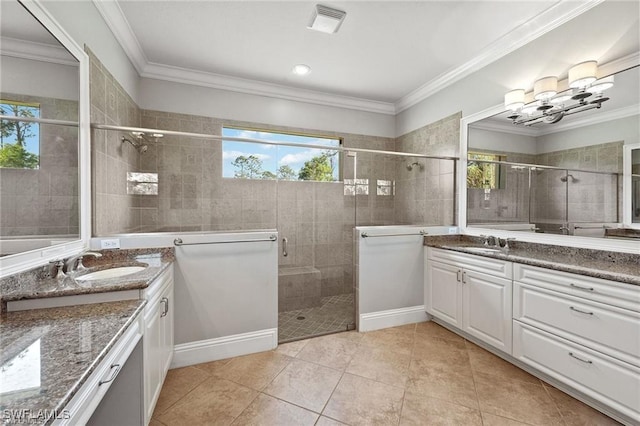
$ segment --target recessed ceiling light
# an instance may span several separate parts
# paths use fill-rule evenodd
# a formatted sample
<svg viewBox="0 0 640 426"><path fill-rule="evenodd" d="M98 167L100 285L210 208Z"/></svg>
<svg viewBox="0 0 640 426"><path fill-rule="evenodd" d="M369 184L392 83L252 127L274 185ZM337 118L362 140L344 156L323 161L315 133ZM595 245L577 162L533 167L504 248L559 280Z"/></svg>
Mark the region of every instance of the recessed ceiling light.
<svg viewBox="0 0 640 426"><path fill-rule="evenodd" d="M297 75L305 75L310 73L311 69L308 65L304 64L298 64L293 67L292 72Z"/></svg>

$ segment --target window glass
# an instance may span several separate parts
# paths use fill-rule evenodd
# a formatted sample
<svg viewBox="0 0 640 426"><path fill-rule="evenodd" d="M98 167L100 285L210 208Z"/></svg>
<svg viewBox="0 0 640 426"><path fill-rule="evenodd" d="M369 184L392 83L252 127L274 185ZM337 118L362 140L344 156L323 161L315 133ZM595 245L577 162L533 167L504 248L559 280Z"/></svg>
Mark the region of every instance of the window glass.
<svg viewBox="0 0 640 426"><path fill-rule="evenodd" d="M298 147L229 141L223 139L223 177L232 178L257 179L304 180L319 181L338 181L340 176L339 163L339 152L333 149L341 145L341 140L337 138L280 133L228 127L223 127L223 136L254 139L275 142L288 142L322 146L327 148Z"/></svg>
<svg viewBox="0 0 640 426"><path fill-rule="evenodd" d="M39 169L40 137L40 129L38 123L22 121L18 121L0 120L0 167L6 168ZM28 118L39 118L40 114L40 105L35 103L28 103L6 100L0 100L0 115L23 117Z"/></svg>
<svg viewBox="0 0 640 426"><path fill-rule="evenodd" d="M506 161L506 157L494 154L477 152L468 152L467 179L467 184L468 188L498 189L505 188L501 174L502 168L499 164L488 163L483 161Z"/></svg>

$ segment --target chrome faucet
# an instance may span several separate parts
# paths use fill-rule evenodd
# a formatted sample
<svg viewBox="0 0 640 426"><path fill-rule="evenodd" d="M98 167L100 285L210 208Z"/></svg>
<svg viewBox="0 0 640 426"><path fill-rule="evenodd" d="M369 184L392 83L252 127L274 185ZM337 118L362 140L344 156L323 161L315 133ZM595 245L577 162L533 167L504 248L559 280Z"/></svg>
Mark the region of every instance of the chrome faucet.
<svg viewBox="0 0 640 426"><path fill-rule="evenodd" d="M497 237L490 235L488 236L482 236L485 238L484 245L487 246L499 246L499 240Z"/></svg>
<svg viewBox="0 0 640 426"><path fill-rule="evenodd" d="M98 258L103 256L101 253L89 251L85 251L75 256L73 256L66 260L64 266L64 271L68 274L85 269L86 269L82 262L83 258L86 256L90 256Z"/></svg>

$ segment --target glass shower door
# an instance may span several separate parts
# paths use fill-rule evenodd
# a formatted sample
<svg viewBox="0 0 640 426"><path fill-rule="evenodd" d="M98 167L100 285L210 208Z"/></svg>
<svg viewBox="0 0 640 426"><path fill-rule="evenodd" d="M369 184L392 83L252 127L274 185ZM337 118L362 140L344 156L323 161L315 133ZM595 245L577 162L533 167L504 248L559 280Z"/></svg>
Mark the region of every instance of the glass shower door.
<svg viewBox="0 0 640 426"><path fill-rule="evenodd" d="M277 180L277 226L279 237L279 282L278 287L279 343L352 329L355 325L352 261L353 245L352 231L355 224L355 204L351 195L345 195L354 170L352 158L334 150L340 170L339 181ZM321 155L320 149L317 153L310 153L311 157Z"/></svg>

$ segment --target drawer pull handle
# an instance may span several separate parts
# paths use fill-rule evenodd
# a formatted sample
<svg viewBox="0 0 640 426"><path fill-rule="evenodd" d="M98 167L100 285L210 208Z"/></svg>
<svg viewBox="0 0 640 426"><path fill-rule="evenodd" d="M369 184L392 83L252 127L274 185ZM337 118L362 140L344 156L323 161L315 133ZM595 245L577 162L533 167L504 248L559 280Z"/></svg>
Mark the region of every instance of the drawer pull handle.
<svg viewBox="0 0 640 426"><path fill-rule="evenodd" d="M594 313L592 312L583 311L579 309L575 308L572 306L571 305L570 310L584 314L589 315L594 315Z"/></svg>
<svg viewBox="0 0 640 426"><path fill-rule="evenodd" d="M167 315L169 309L169 305L168 298L164 297L160 301L163 306L163 309L160 316L163 317Z"/></svg>
<svg viewBox="0 0 640 426"><path fill-rule="evenodd" d="M456 272L457 280L459 283L461 280L461 270L459 270Z"/></svg>
<svg viewBox="0 0 640 426"><path fill-rule="evenodd" d="M462 273L462 282L465 283L466 283L466 273L464 270Z"/></svg>
<svg viewBox="0 0 640 426"><path fill-rule="evenodd" d="M99 381L99 386L110 382L113 381L118 374L121 366L119 365L121 364L114 364L110 366L112 370L115 368L109 379L103 381Z"/></svg>
<svg viewBox="0 0 640 426"><path fill-rule="evenodd" d="M585 287L573 284L574 283L570 283L570 286L577 289L587 291L593 292L594 290L594 288L592 287Z"/></svg>
<svg viewBox="0 0 640 426"><path fill-rule="evenodd" d="M589 360L586 360L575 355L571 352L567 353L572 357L584 363L588 364L592 364L593 362Z"/></svg>

